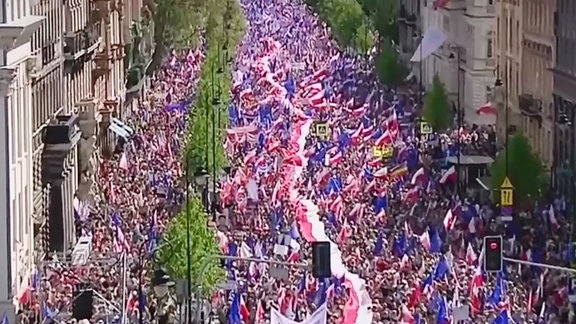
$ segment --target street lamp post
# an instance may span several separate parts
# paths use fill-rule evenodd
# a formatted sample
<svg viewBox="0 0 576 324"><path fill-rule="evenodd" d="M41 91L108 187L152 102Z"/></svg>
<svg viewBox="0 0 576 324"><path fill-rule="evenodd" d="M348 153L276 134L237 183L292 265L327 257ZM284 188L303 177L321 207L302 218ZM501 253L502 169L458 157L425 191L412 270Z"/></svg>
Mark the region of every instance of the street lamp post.
<svg viewBox="0 0 576 324"><path fill-rule="evenodd" d="M157 313L156 316L158 324L168 323L170 314L164 311L164 304L168 295L170 288L174 286L174 283L169 276L165 271L161 269L154 270L154 274L151 281L153 289L155 295L158 302L156 310Z"/></svg>
<svg viewBox="0 0 576 324"><path fill-rule="evenodd" d="M144 277L144 257L146 254L146 248L148 245L148 241L144 240L138 247L139 256L138 260L139 264L138 283L138 302L139 320L139 324L144 324L144 317L145 311L144 302L145 298L144 293ZM156 270L152 279L153 288L155 285L165 285L168 289L174 285L167 273L161 269ZM170 255L166 255L158 256L157 253L161 251L165 245L170 246L169 254L172 253L173 248L170 242L166 241L154 248L150 253L152 260L159 264L164 260L170 257ZM159 288L158 292L162 293L164 288ZM167 294L164 294L163 298Z"/></svg>
<svg viewBox="0 0 576 324"><path fill-rule="evenodd" d="M416 44L418 44L419 53L420 59L418 63L419 65L419 76L418 97L417 95L418 103L418 107L422 108L423 104L423 95L422 97L423 89L423 74L424 76L423 67L423 48L422 44L423 38L423 34L421 30L420 29L420 33L414 32L413 34L413 38Z"/></svg>
<svg viewBox="0 0 576 324"><path fill-rule="evenodd" d="M504 80L503 82L499 77L495 82L494 87L494 94L495 100L497 104L498 118L497 124L501 123L500 122L500 114L503 109L505 114L504 118L505 144L506 155L505 156L505 172L507 177L509 174L509 158L508 149L510 129L509 128L509 118L508 95L508 89L506 88L508 84L508 67L505 65Z"/></svg>
<svg viewBox="0 0 576 324"><path fill-rule="evenodd" d="M457 127L459 132L463 125L463 113L461 99L461 89L465 87L465 79L461 77L461 69L462 53L464 50L462 47L455 45L451 48L456 54L451 53L449 58L453 59L456 58L457 62ZM461 169L462 143L461 138L458 133L458 137L457 164L456 169L458 177L457 182L457 194L460 200L463 198L462 187Z"/></svg>
<svg viewBox="0 0 576 324"><path fill-rule="evenodd" d="M190 294L192 290L191 267L191 252L190 221L190 212L189 199L190 193L188 192L190 187L188 173L186 176L186 225L187 228L186 231L187 245L186 243L187 257L187 272L186 276L187 282L187 291L188 297L187 306L187 315L188 323L192 323L192 315L191 310L192 300ZM201 196L203 201L205 200L204 196L204 189L206 186L208 173L204 169L200 169L195 172L194 179L195 184L201 191ZM189 170L188 166L186 169Z"/></svg>

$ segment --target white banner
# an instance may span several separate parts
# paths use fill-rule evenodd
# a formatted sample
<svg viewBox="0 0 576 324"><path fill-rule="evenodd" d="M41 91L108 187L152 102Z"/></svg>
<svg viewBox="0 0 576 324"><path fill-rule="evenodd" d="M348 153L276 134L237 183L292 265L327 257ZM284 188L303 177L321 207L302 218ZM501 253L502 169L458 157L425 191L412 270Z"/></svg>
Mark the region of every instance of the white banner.
<svg viewBox="0 0 576 324"><path fill-rule="evenodd" d="M425 59L431 55L437 50L441 47L446 40L446 35L439 29L435 27L432 27L425 32L421 40L420 44L414 53L410 61L413 62L419 62Z"/></svg>
<svg viewBox="0 0 576 324"><path fill-rule="evenodd" d="M275 309L271 309L271 314L270 318L271 318L270 324L299 324L297 323L304 324L327 324L326 316L327 318L327 308L325 302L321 307L316 310L311 316L302 322L298 322L288 319L277 310Z"/></svg>

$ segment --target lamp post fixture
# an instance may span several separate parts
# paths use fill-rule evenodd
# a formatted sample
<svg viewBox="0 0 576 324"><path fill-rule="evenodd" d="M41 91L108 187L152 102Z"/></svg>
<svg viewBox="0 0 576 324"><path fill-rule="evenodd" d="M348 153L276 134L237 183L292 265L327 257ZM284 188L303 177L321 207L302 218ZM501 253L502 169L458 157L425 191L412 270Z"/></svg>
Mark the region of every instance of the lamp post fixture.
<svg viewBox="0 0 576 324"><path fill-rule="evenodd" d="M419 65L419 78L418 97L417 95L418 102L418 106L421 110L423 106L423 77L424 73L423 68L423 48L422 44L423 36L422 30L419 31L421 32L414 32L412 36L415 44L418 44L419 48L419 53L420 59L418 63Z"/></svg>
<svg viewBox="0 0 576 324"><path fill-rule="evenodd" d="M188 300L187 301L188 306L187 309L187 317L188 323L192 322L191 306L192 302L190 294L192 290L191 265L191 248L190 225L190 213L189 198L191 193L189 192L190 188L190 178L188 174L189 167L187 165L186 170L187 171L186 178L186 198L185 202L186 214L186 252L187 266L186 279ZM206 208L207 194L206 196L205 191L208 175L205 169L201 168L194 173L194 182L200 192L204 208Z"/></svg>
<svg viewBox="0 0 576 324"><path fill-rule="evenodd" d="M500 115L502 109L505 109L504 113L505 113L504 119L505 119L504 123L505 139L505 150L507 151L508 149L509 135L509 131L508 127L509 123L509 114L507 92L501 79L496 79L494 86L494 96L497 106L498 115ZM508 152L506 152L506 159L505 164L506 162L505 168L506 176L508 176L508 164L509 156Z"/></svg>
<svg viewBox="0 0 576 324"><path fill-rule="evenodd" d="M165 306L164 304L169 293L170 289L174 284L169 275L162 269L158 269L154 271L154 274L151 281L158 304L156 317L159 324L169 323L170 314L165 311Z"/></svg>
<svg viewBox="0 0 576 324"><path fill-rule="evenodd" d="M173 245L168 241L163 240L163 242L150 251L147 251L148 244L148 240L145 240L139 244L138 248L139 256L138 260L139 264L138 281L138 296L139 324L144 324L144 317L145 311L144 302L145 298L144 293L144 259L147 252L155 263L160 264L170 258L173 251ZM152 279L152 287L163 285L167 287L165 291L164 296L167 294L168 289L172 286L170 278L166 272L162 270L156 270ZM160 252L167 252L162 248L165 246L169 246L168 255L160 254ZM158 292L162 293L164 291L160 286L158 291L154 288L156 296L159 296Z"/></svg>
<svg viewBox="0 0 576 324"><path fill-rule="evenodd" d="M461 70L462 54L465 50L461 46L455 45L451 45L450 47L453 52L449 56L450 59L457 59L457 122L458 132L463 126L463 112L461 100L461 96L466 92L461 93L461 88L464 89L465 87L465 79L463 76L461 79ZM460 136L458 136L458 147L457 166L456 168L458 177L457 182L457 194L460 200L464 199L463 198L462 187L462 179L461 160L462 154L461 147L462 149L462 144Z"/></svg>

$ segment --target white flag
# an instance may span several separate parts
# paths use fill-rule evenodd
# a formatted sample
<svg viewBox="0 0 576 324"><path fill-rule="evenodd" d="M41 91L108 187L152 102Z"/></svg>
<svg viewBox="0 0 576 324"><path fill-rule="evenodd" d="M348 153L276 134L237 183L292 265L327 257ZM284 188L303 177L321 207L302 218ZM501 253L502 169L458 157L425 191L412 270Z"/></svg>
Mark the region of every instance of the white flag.
<svg viewBox="0 0 576 324"><path fill-rule="evenodd" d="M271 317L270 315L271 320L270 324L298 324L296 323L305 324L325 324L327 323L326 319L327 315L327 307L325 302L321 307L316 310L310 317L305 320L301 322L297 322L289 319L282 315L278 310L274 309L271 310Z"/></svg>

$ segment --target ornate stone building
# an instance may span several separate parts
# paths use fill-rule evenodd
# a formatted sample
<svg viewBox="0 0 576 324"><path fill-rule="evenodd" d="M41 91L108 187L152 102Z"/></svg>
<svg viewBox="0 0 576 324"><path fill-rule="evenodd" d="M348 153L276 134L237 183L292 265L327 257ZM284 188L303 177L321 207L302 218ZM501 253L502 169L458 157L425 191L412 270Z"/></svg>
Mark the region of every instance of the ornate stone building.
<svg viewBox="0 0 576 324"><path fill-rule="evenodd" d="M10 324L15 322L16 301L23 294L27 286L33 264L33 252L35 248L33 240L33 218L32 201L33 183L31 174L33 150L32 151L33 112L36 107L32 100L31 84L32 80L31 70L35 63L31 55L30 39L32 35L45 21L45 17L31 14L29 0L8 0L1 3L0 8L3 13L0 17L0 124L2 128L0 132L0 187L4 188L0 197L0 260L0 313L5 314Z"/></svg>
<svg viewBox="0 0 576 324"><path fill-rule="evenodd" d="M27 290L36 264L49 251L66 252L72 249L76 242L74 215L74 199L89 201L97 186L94 179L99 152L96 148L98 143L102 144L104 156L109 156L114 147L115 136L121 136L129 130L121 121L126 94L125 69L139 72L130 88L142 89L142 62L129 45L132 36L139 44L143 33L130 33L131 27L139 24L143 10L142 0L7 0L2 2L0 21L0 119L3 129L0 133L0 173L0 186L7 189L0 196L0 259L0 313L7 316L8 322L14 323L20 299ZM125 52L130 52L130 58L125 58Z"/></svg>
<svg viewBox="0 0 576 324"><path fill-rule="evenodd" d="M520 114L519 103L520 94L522 94L521 70L522 56L522 22L523 18L522 9L522 2L518 0L498 0L496 4L497 27L496 36L496 50L497 76L503 83L505 97L502 105L497 110L497 139L499 144L504 144L507 130L512 131L518 128L522 123L522 115ZM508 118L506 118L506 110L508 110Z"/></svg>
<svg viewBox="0 0 576 324"><path fill-rule="evenodd" d="M554 30L554 14L556 10L556 0L524 0L522 7L522 36L521 87L522 91L518 101L521 116L521 122L518 126L528 138L534 151L539 154L543 162L549 166L552 164L553 138L553 100L552 96L554 80L551 68L554 66L555 47Z"/></svg>
<svg viewBox="0 0 576 324"><path fill-rule="evenodd" d="M554 29L556 45L555 65L553 70L554 88L553 92L554 112L554 128L553 173L553 181L555 189L564 195L569 202L572 209L571 215L575 215L576 191L576 34L576 2L569 0L556 0L557 12L554 21Z"/></svg>

